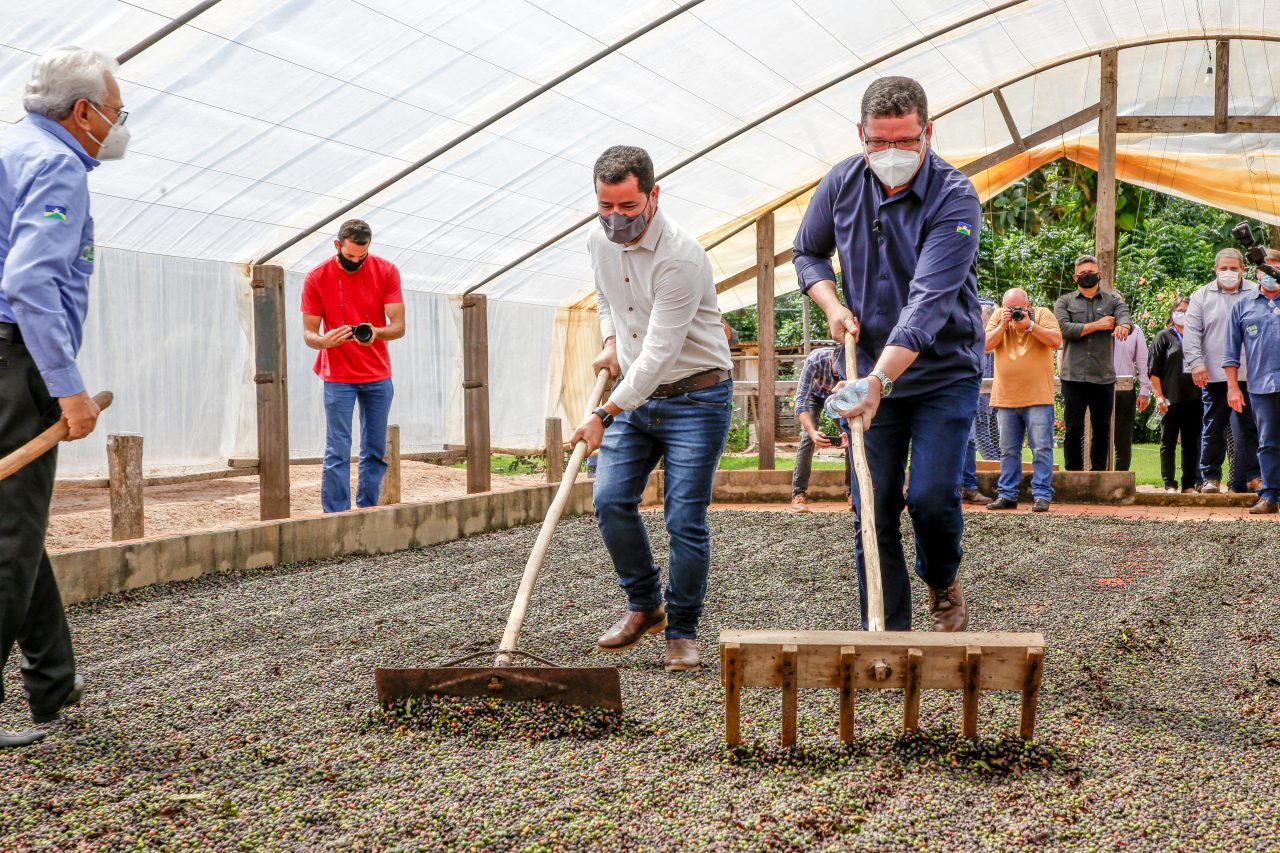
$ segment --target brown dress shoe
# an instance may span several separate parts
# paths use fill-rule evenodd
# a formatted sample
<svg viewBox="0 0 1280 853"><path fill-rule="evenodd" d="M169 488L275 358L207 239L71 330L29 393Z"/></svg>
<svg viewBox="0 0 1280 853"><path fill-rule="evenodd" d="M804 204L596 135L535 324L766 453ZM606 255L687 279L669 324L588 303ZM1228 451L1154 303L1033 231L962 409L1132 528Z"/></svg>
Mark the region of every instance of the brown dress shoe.
<svg viewBox="0 0 1280 853"><path fill-rule="evenodd" d="M1265 499L1260 499L1247 511L1251 514L1257 514L1257 515L1277 513L1280 509L1276 501Z"/></svg>
<svg viewBox="0 0 1280 853"><path fill-rule="evenodd" d="M695 670L700 667L699 650L695 639L667 639L666 644L666 652L664 658L664 670L668 672Z"/></svg>
<svg viewBox="0 0 1280 853"><path fill-rule="evenodd" d="M657 610L649 612L629 611L612 626L597 642L597 647L600 651L613 652L621 652L631 649L641 641L646 634L655 634L664 630L667 624L665 606L660 606Z"/></svg>
<svg viewBox="0 0 1280 853"><path fill-rule="evenodd" d="M803 492L799 492L794 495L791 502L790 511L793 513L808 513L811 511L807 501L807 495Z"/></svg>
<svg viewBox="0 0 1280 853"><path fill-rule="evenodd" d="M967 612L959 578L948 587L940 590L929 588L929 608L932 621L932 629L937 632L955 632L964 631L967 626Z"/></svg>

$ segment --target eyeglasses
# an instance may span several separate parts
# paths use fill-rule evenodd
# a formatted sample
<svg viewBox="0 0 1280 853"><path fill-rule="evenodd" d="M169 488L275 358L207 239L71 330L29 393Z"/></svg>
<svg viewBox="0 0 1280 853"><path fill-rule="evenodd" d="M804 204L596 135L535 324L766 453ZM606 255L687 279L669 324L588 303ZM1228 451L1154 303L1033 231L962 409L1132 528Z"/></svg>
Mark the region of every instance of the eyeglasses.
<svg viewBox="0 0 1280 853"><path fill-rule="evenodd" d="M868 138L864 140L864 145L870 152L877 152L892 148L902 150L917 151L923 143L925 133L923 129L918 136L909 138L893 140L887 140Z"/></svg>
<svg viewBox="0 0 1280 853"><path fill-rule="evenodd" d="M129 112L123 109L123 105L118 108L110 106L106 104L102 104L101 107L108 109L112 109L116 114L117 118L115 124L122 126L126 123L129 113Z"/></svg>

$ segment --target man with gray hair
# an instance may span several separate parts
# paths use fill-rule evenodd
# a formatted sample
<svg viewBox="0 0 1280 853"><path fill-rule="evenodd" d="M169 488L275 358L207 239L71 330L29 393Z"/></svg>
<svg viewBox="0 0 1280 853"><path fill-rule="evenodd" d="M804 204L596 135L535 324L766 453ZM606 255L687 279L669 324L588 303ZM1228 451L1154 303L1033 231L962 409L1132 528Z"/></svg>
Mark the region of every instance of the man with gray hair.
<svg viewBox="0 0 1280 853"><path fill-rule="evenodd" d="M1244 279L1244 257L1236 248L1224 248L1216 254L1214 263L1215 279L1199 288L1191 295L1184 327L1184 369L1189 369L1192 380L1201 390L1204 411L1200 466L1203 493L1221 492L1222 469L1226 453L1226 432L1231 429L1234 444L1229 491L1242 493L1260 488L1261 480L1258 453L1258 433L1253 409L1246 406L1242 412L1234 412L1228 404L1228 379L1224 367L1231 312L1236 302L1257 291L1257 285ZM1238 368L1238 385L1246 400L1248 395L1247 364L1242 354Z"/></svg>
<svg viewBox="0 0 1280 853"><path fill-rule="evenodd" d="M25 91L26 119L0 132L0 457L18 448L61 419L67 423L70 440L82 438L93 431L99 411L87 392L75 360L81 344L95 251L87 173L102 160L121 159L127 146L126 113L114 75L117 62L104 54L75 47L60 47L38 58ZM83 693L60 594L44 545L56 466L56 448L0 482L0 637L0 670L16 641L23 654L22 676L36 724L54 723L64 707L78 703ZM30 745L46 736L43 729L0 733L0 748Z"/></svg>

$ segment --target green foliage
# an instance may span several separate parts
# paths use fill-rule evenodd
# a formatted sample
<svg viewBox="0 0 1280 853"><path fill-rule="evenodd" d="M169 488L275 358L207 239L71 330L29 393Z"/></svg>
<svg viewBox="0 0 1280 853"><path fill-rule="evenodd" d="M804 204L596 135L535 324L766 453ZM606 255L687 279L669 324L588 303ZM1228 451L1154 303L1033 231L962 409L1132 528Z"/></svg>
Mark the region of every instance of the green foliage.
<svg viewBox="0 0 1280 853"><path fill-rule="evenodd" d="M749 425L746 420L735 417L731 424L728 434L725 451L731 453L742 452L747 446L750 439L750 432Z"/></svg>

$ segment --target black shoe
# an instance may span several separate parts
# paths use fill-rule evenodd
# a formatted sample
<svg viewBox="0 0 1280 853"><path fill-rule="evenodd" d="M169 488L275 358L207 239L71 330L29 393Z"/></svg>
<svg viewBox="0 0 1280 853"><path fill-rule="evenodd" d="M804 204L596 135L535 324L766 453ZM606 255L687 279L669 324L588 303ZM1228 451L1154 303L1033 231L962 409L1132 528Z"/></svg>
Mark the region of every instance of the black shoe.
<svg viewBox="0 0 1280 853"><path fill-rule="evenodd" d="M46 732L39 730L9 731L0 729L0 749L17 748L29 746L43 740L46 736Z"/></svg>
<svg viewBox="0 0 1280 853"><path fill-rule="evenodd" d="M1035 512L1048 512L1050 507L1050 501L1043 499L1036 499L1033 504L1032 511Z"/></svg>
<svg viewBox="0 0 1280 853"><path fill-rule="evenodd" d="M58 721L61 710L73 706L79 705L83 697L85 685L83 678L78 673L74 676L72 689L63 702L59 710L49 714L33 715L34 722L39 725Z"/></svg>
<svg viewBox="0 0 1280 853"><path fill-rule="evenodd" d="M1015 500L1002 497L999 497L986 505L988 509L995 510L1016 509L1019 503Z"/></svg>

